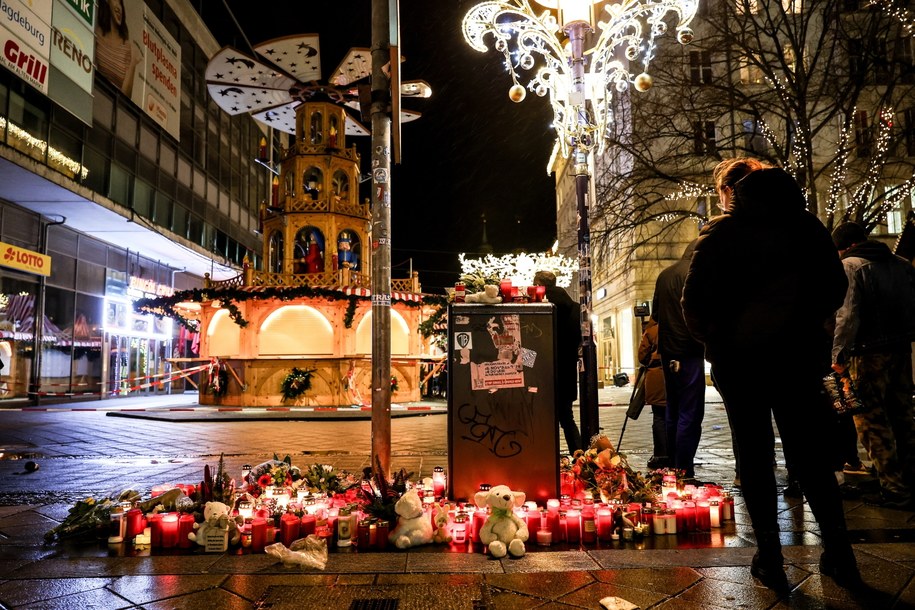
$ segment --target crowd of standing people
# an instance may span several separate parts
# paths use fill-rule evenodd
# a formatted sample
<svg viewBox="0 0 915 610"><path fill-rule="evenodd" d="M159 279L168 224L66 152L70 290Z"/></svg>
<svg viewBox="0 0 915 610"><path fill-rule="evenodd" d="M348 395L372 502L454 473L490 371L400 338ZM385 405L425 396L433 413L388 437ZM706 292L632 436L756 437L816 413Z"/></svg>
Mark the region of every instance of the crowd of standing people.
<svg viewBox="0 0 915 610"><path fill-rule="evenodd" d="M831 234L817 217L808 211L802 188L788 172L747 157L721 162L712 173L722 214L708 221L680 259L658 275L651 314L639 351L640 364L663 375L664 397L645 397L653 412L653 453L649 468L674 467L695 482L695 455L700 439L704 412L705 361L711 364L710 378L722 397L730 425L737 469L735 482L741 487L757 543L750 572L765 585L783 594L790 589L783 565L777 511L774 420L781 441L790 480L785 495L804 495L819 525L822 539L821 572L847 588L862 583L844 519L843 496L860 495L868 503L894 509L915 510L915 417L912 400L912 342L915 338L915 268L855 223L843 223ZM824 390L824 378L832 370L851 373L864 409L852 416L838 416ZM842 469L859 468L858 440L876 469L878 485L868 493L844 482ZM777 395L771 386L776 366L781 369Z"/></svg>

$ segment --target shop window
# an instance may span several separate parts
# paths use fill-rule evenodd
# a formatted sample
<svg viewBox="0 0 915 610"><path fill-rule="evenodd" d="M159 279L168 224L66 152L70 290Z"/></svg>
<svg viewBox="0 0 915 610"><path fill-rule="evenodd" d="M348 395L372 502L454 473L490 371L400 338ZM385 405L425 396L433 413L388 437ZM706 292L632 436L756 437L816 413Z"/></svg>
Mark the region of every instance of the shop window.
<svg viewBox="0 0 915 610"><path fill-rule="evenodd" d="M43 339L41 343L41 366L40 370L41 390L49 392L70 392L72 353L73 346L71 336L74 319L74 295L72 291L48 286L45 292L45 315L42 322L41 335Z"/></svg>

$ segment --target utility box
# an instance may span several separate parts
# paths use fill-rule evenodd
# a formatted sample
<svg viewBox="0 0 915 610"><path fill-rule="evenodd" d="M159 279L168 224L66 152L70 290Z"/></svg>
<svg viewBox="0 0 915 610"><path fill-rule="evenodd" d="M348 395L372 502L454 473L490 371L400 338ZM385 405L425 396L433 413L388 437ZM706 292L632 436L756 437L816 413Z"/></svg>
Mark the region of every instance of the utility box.
<svg viewBox="0 0 915 610"><path fill-rule="evenodd" d="M449 383L448 396L449 484L452 499L471 502L481 483L507 485L515 491L524 491L528 498L544 505L547 499L559 497L559 453L558 426L555 413L556 375L555 307L550 303L493 305L453 304L449 311Z"/></svg>

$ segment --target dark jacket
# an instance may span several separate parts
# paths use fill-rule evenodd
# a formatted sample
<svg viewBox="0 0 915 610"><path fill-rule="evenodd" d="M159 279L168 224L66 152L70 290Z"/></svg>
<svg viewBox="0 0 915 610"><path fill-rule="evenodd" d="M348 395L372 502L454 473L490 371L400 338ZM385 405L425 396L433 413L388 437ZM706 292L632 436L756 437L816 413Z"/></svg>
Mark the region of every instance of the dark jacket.
<svg viewBox="0 0 915 610"><path fill-rule="evenodd" d="M731 212L707 224L701 232L684 287L683 307L689 329L706 347L706 357L711 363L728 358L741 358L763 370L780 358L794 367L808 366L828 370L830 337L825 325L844 300L847 281L830 234L819 220L805 209L806 203L796 181L782 169L756 170L735 185Z"/></svg>
<svg viewBox="0 0 915 610"><path fill-rule="evenodd" d="M659 350L665 358L675 360L703 357L704 348L691 334L685 322L681 305L681 299L684 284L696 244L695 239L687 247L680 260L663 270L657 277L651 315L659 324L658 334Z"/></svg>
<svg viewBox="0 0 915 610"><path fill-rule="evenodd" d="M905 260L893 254L885 244L871 240L850 247L842 256L843 265L849 282L849 286L844 303L836 314L836 328L832 354L834 362L847 362L847 356L861 353L910 351L912 342L915 338L915 269Z"/></svg>
<svg viewBox="0 0 915 610"><path fill-rule="evenodd" d="M574 401L577 396L578 386L578 353L582 338L581 332L580 309L580 304L572 299L564 289L554 286L547 286L545 293L547 300L555 305L556 311L557 352L556 356L558 375L556 394L557 399L569 402Z"/></svg>

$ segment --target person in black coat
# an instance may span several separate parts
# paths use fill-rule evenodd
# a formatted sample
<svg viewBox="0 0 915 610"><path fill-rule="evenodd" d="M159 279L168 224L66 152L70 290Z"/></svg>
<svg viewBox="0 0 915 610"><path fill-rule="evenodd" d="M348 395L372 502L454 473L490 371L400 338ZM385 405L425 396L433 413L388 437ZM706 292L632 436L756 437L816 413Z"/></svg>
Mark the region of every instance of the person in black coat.
<svg viewBox="0 0 915 610"><path fill-rule="evenodd" d="M572 405L578 395L578 370L579 348L582 340L580 314L580 305L570 297L566 291L556 285L556 275L548 271L538 271L533 278L534 286L544 286L546 299L556 306L557 353L555 357L557 369L556 406L556 417L563 431L570 455L583 447L580 432L575 422Z"/></svg>
<svg viewBox="0 0 915 610"><path fill-rule="evenodd" d="M806 207L806 202L797 181L780 168L754 170L734 185L728 214L714 219L702 229L684 286L682 304L690 333L705 344L706 357L728 410L741 459L742 488L758 546L750 571L767 586L783 594L789 590L779 540L776 481L772 466L774 439L771 424L773 414L785 449L797 465L797 477L821 530L824 549L819 570L845 587L860 584L860 576L848 536L838 484L832 471L830 442L833 413L823 391L822 379L830 370L830 341L826 323L842 303L848 283L828 230Z"/></svg>
<svg viewBox="0 0 915 610"><path fill-rule="evenodd" d="M658 322L658 349L661 355L667 402L665 417L668 457L676 469L683 470L687 479L695 479L694 460L700 442L705 403L705 388L704 347L692 336L685 322L680 301L684 283L697 240L693 240L686 248L680 260L661 271L656 281L651 317Z"/></svg>

